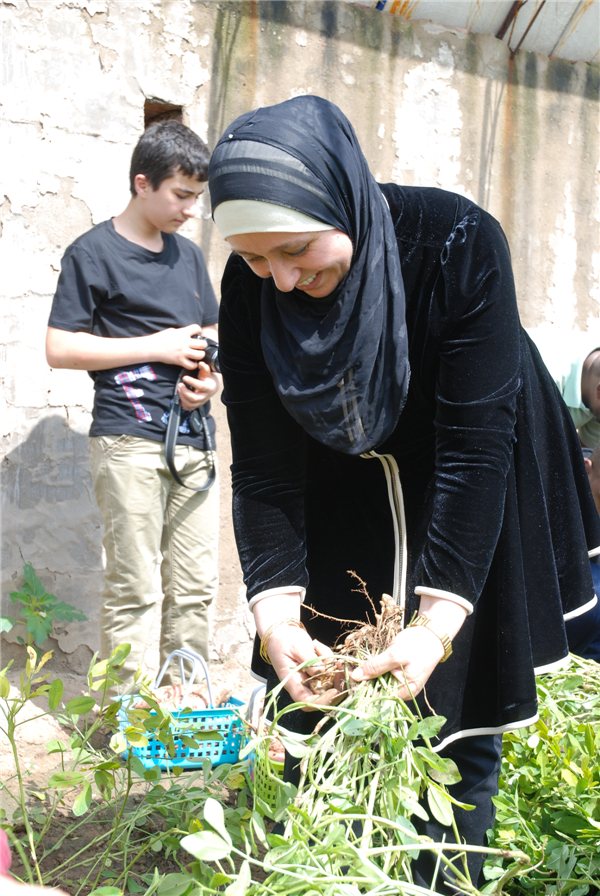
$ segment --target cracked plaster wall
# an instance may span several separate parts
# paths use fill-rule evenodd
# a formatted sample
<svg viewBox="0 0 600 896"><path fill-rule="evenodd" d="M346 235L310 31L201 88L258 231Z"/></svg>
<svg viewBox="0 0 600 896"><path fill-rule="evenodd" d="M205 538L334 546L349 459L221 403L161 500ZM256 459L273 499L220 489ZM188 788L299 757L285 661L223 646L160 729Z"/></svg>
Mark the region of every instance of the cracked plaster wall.
<svg viewBox="0 0 600 896"><path fill-rule="evenodd" d="M131 150L143 129L143 100L155 98L184 107L184 120L212 145L228 122L245 110L305 93L319 93L337 102L353 121L374 174L379 180L438 186L469 195L499 218L511 243L523 322L530 326L545 322L567 329L585 329L600 316L600 248L598 242L598 68L522 52L512 58L505 45L488 35L471 35L425 22L412 23L340 2L194 2L190 0L89 0L8 0L2 4L4 106L2 135L4 180L2 210L3 327L1 364L3 545L2 595L14 588L24 561L32 561L48 589L85 610L89 623L64 627L57 640L68 666L77 671L96 647L102 560L100 523L92 492L87 453L92 390L86 373L47 369L43 348L46 323L63 251L81 232L121 210L128 200L127 173ZM222 484L221 591L212 615L214 658L248 658L251 633L231 531L226 422L221 405L216 405ZM211 224L205 201L196 220L182 232L202 245L216 289L228 251Z"/></svg>

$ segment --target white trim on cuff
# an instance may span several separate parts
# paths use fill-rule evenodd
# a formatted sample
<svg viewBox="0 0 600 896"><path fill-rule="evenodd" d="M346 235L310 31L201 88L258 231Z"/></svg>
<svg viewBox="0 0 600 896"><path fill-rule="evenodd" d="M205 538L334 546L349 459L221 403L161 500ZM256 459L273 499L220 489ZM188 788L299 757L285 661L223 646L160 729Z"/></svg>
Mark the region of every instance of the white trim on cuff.
<svg viewBox="0 0 600 896"><path fill-rule="evenodd" d="M536 676L551 672L554 672L569 666L571 662L570 656L568 653L566 656L554 662L538 667L533 668Z"/></svg>
<svg viewBox="0 0 600 896"><path fill-rule="evenodd" d="M465 739L472 736L491 735L501 734L524 727L528 727L536 723L539 718L539 714L528 719L505 724L500 726L492 727L484 727L462 730L446 738L438 745L432 747L432 752L438 753L446 747L460 739Z"/></svg>
<svg viewBox="0 0 600 896"><path fill-rule="evenodd" d="M474 607L472 603L454 593L443 590L427 587L429 586L419 586L415 588L415 594L420 595L428 596L436 598L444 599L457 604L467 610L467 615L471 615L473 613Z"/></svg>
<svg viewBox="0 0 600 896"><path fill-rule="evenodd" d="M255 680L261 684L267 685L267 679L250 669L250 676Z"/></svg>
<svg viewBox="0 0 600 896"><path fill-rule="evenodd" d="M249 601L248 606L250 610L260 601L269 597L286 594L298 594L300 598L300 605L305 601L306 589L301 586L290 586L288 587L277 587L266 590L256 595Z"/></svg>
<svg viewBox="0 0 600 896"><path fill-rule="evenodd" d="M577 609L564 614L563 618L565 622L566 621L573 619L585 614L595 607L598 601L597 595L592 600Z"/></svg>
<svg viewBox="0 0 600 896"><path fill-rule="evenodd" d="M588 552L588 557L591 559L599 555L600 553L600 546L598 546Z"/></svg>

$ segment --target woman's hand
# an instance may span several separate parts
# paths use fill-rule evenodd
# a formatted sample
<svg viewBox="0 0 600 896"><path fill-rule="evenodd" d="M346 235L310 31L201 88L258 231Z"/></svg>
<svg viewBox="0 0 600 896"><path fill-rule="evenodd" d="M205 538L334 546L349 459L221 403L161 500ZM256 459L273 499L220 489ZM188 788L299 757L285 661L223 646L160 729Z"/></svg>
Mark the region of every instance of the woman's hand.
<svg viewBox="0 0 600 896"><path fill-rule="evenodd" d="M367 661L350 674L355 681L369 680L390 671L400 683L398 695L406 701L417 695L423 688L435 668L444 655L444 649L441 642L433 632L424 627L409 627L400 632L387 650Z"/></svg>
<svg viewBox="0 0 600 896"><path fill-rule="evenodd" d="M389 672L400 682L399 695L401 699L408 700L415 696L422 690L438 663L443 659L445 651L441 640L436 633L447 634L452 640L462 625L467 613L466 609L450 600L422 595L419 612L430 619L430 626L408 627L398 634L387 650L365 662L350 674L354 681L368 680Z"/></svg>
<svg viewBox="0 0 600 896"><path fill-rule="evenodd" d="M305 630L296 626L284 623L278 626L269 639L267 652L280 681L284 681L295 667L309 660L331 655L329 650L324 645L312 640ZM340 695L339 690L335 687L317 696L306 683L308 678L323 670L322 664L316 663L307 668L295 671L283 685L294 701L310 703L311 707L304 707L305 711L333 704Z"/></svg>
<svg viewBox="0 0 600 896"><path fill-rule="evenodd" d="M300 596L298 592L282 593L267 597L254 604L253 611L258 636L262 639L267 632L272 629L267 646L267 653L280 681L284 681L297 666L309 660L331 655L331 651L324 645L312 640L305 629L294 623L300 621ZM316 663L307 669L294 672L284 686L294 701L311 703L314 707L330 705L339 699L340 693L336 688L316 696L306 683L308 678L323 670L320 664ZM310 711L310 707L306 707L306 711Z"/></svg>

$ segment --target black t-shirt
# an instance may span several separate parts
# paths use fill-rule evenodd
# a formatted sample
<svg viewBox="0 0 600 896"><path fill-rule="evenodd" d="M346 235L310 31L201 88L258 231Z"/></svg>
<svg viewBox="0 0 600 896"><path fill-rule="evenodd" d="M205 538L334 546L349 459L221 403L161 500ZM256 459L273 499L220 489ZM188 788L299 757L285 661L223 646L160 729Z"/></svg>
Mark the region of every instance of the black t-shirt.
<svg viewBox="0 0 600 896"><path fill-rule="evenodd" d="M164 247L161 253L152 252L117 234L110 219L96 226L72 243L63 257L62 268L49 320L49 326L73 332L84 332L103 337L131 337L147 335L172 327L177 328L193 324L204 327L214 325L218 319L218 305L210 282L201 250L189 240L179 235L163 233ZM119 368L90 372L96 390L90 436L127 434L158 441L163 441L176 380L181 370L179 366L151 362ZM190 432L186 414L182 414L179 442L205 448L203 435L195 436ZM209 429L214 437L214 420L209 416Z"/></svg>

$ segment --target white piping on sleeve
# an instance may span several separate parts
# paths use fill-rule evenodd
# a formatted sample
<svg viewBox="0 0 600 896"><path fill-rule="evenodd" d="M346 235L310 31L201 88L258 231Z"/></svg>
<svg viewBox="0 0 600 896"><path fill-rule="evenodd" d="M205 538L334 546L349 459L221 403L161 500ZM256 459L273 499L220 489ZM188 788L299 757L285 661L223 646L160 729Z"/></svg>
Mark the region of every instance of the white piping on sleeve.
<svg viewBox="0 0 600 896"><path fill-rule="evenodd" d="M265 677L261 676L255 672L251 669L249 671L250 676L255 680L265 685L267 684L267 680Z"/></svg>
<svg viewBox="0 0 600 896"><path fill-rule="evenodd" d="M588 556L590 559L595 557L599 555L600 553L600 546L598 546L588 552Z"/></svg>
<svg viewBox="0 0 600 896"><path fill-rule="evenodd" d="M272 596L288 594L298 594L301 604L305 601L306 589L301 586L282 586L265 590L256 595L249 601L248 606L251 611L255 605L262 600Z"/></svg>
<svg viewBox="0 0 600 896"><path fill-rule="evenodd" d="M564 620L567 621L578 617L588 612L596 606L598 602L596 594L593 599L581 607L580 607L563 615Z"/></svg>
<svg viewBox="0 0 600 896"><path fill-rule="evenodd" d="M456 594L444 590L432 588L425 586L419 586L415 588L415 594L434 597L450 601L462 607L467 611L467 615L471 615L473 613L474 607L472 603Z"/></svg>

